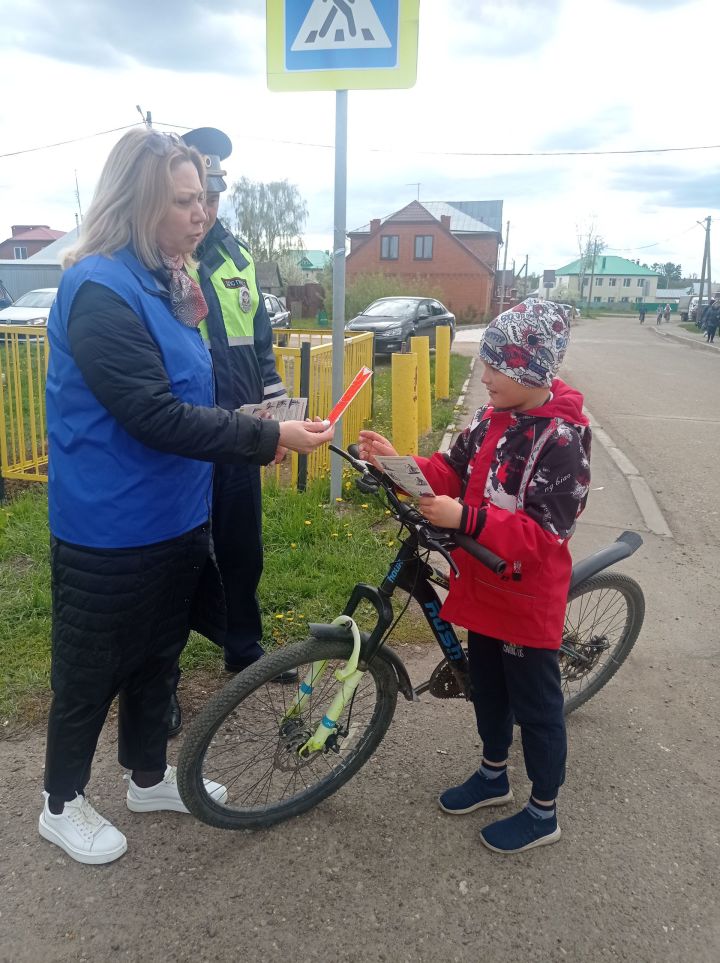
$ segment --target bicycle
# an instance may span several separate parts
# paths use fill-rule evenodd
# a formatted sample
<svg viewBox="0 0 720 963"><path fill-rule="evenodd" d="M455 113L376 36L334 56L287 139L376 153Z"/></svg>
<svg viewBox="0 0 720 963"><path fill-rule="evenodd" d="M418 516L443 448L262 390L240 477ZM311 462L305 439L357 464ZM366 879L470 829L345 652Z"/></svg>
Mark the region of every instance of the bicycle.
<svg viewBox="0 0 720 963"><path fill-rule="evenodd" d="M432 527L412 505L401 501L388 477L350 452L330 446L359 472L361 490L384 497L406 535L380 586L356 584L342 615L331 624L309 624L310 638L271 652L236 677L208 703L189 728L178 763L178 784L184 804L201 821L222 829L250 829L266 827L309 810L349 781L377 749L391 723L399 692L410 702L427 693L440 699L471 698L467 656L452 625L441 619L439 588L448 589L449 577L428 562L431 552L436 552L457 572L451 551L461 547L499 575L507 563L463 533ZM645 606L642 588L629 576L603 571L635 552L643 542L638 533L624 532L615 542L577 563L573 569L559 659L567 714L587 702L613 677L631 650L642 627ZM413 598L417 601L444 656L427 681L415 688L399 655L385 643ZM360 632L352 616L363 602L369 603L377 618L371 632ZM227 786L227 799L221 803L206 792L204 778ZM299 684L290 688L273 682L279 673L297 668ZM407 592L408 600L396 619L390 602L397 589Z"/></svg>

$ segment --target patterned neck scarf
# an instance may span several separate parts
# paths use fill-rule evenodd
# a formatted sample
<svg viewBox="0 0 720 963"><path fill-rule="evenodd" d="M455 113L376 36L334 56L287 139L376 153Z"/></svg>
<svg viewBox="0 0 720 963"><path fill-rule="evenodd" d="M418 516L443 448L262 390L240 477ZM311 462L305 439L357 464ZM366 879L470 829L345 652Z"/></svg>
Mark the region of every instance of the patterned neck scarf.
<svg viewBox="0 0 720 963"><path fill-rule="evenodd" d="M169 275L169 288L172 312L176 319L187 327L196 328L208 316L208 307L199 285L186 273L182 256L170 257L161 252L161 259Z"/></svg>

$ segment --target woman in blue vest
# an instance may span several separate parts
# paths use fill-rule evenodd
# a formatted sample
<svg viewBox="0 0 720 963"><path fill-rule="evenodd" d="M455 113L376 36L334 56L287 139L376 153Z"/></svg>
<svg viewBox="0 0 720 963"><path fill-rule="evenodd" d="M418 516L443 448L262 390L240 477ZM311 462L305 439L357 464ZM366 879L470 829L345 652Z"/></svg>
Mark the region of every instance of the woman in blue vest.
<svg viewBox="0 0 720 963"><path fill-rule="evenodd" d="M209 608L222 615L222 591L210 544L213 463L272 462L279 446L309 453L333 436L318 423L260 421L215 406L212 364L197 327L208 312L202 293L184 266L204 232L204 164L198 153L174 136L133 129L113 148L103 171L77 247L70 255L48 323L50 350L47 390L49 450L49 503L53 592L52 684L45 773L45 805L39 821L39 833L81 863L109 863L126 851L126 837L96 812L84 795L98 738L113 699L119 694L119 761L128 771L127 807L133 812L185 811L166 757L167 731L175 665L192 626L206 618ZM226 788L214 783L209 790L224 799Z"/></svg>

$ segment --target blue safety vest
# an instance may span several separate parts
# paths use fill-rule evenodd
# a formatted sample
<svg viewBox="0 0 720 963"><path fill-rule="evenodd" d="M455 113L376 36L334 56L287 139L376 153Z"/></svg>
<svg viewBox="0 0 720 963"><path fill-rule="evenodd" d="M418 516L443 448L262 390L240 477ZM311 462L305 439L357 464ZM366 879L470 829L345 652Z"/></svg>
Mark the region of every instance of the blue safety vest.
<svg viewBox="0 0 720 963"><path fill-rule="evenodd" d="M50 350L46 397L49 446L49 511L51 532L59 539L88 547L121 548L152 544L179 536L205 522L211 513L212 464L154 450L131 437L90 391L70 352L66 328L74 297L85 280L101 284L118 294L143 321L161 353L173 395L181 401L198 406L214 406L213 372L209 354L198 331L180 324L171 313L168 292L127 248L109 258L97 255L87 257L64 273L48 322Z"/></svg>

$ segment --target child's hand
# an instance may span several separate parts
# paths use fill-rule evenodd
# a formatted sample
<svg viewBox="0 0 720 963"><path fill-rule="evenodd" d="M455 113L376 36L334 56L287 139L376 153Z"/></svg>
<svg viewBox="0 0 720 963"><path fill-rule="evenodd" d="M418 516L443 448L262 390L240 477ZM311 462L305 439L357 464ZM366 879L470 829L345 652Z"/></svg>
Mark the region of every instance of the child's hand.
<svg viewBox="0 0 720 963"><path fill-rule="evenodd" d="M462 504L457 500L445 495L437 496L422 496L419 501L419 511L430 523L440 528L459 529L461 524L462 512Z"/></svg>
<svg viewBox="0 0 720 963"><path fill-rule="evenodd" d="M398 454L390 442L383 436L376 432L369 430L362 430L359 434L358 445L361 459L369 462L379 469L380 467L376 460L376 456L395 456Z"/></svg>

